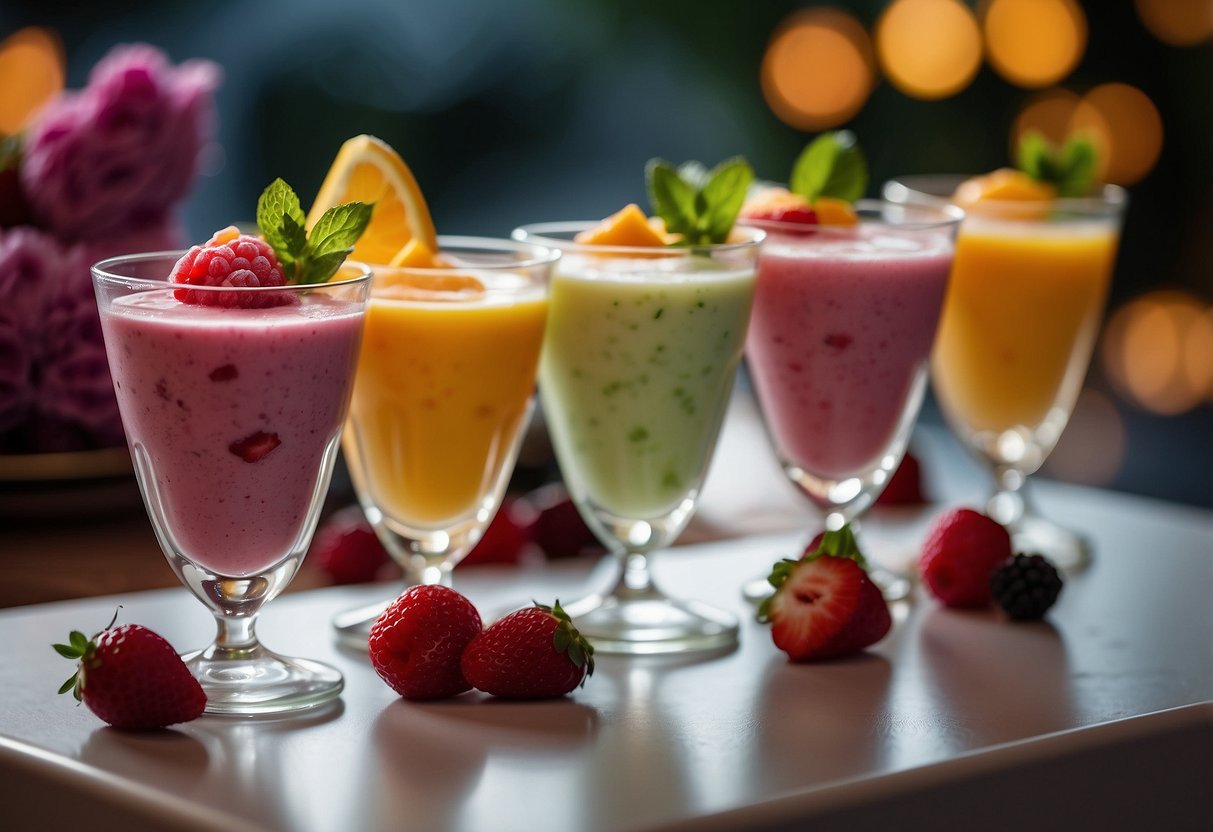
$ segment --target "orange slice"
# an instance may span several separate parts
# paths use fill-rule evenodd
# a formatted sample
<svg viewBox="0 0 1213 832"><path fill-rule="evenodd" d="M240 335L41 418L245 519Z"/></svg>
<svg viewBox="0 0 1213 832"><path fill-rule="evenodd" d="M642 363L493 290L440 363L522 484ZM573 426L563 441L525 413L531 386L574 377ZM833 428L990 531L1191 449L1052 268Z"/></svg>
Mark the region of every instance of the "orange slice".
<svg viewBox="0 0 1213 832"><path fill-rule="evenodd" d="M1055 186L1034 179L1024 172L1009 168L1001 168L988 174L971 178L961 183L953 194L953 200L962 207L982 213L991 213L1012 218L1027 219L1048 215L1048 205L1056 196ZM1007 203L1026 203L1020 207ZM987 203L1003 203L992 207Z"/></svg>
<svg viewBox="0 0 1213 832"><path fill-rule="evenodd" d="M398 270L382 269L375 272L373 293L375 297L408 300L459 300L483 293L485 289L483 282L470 275L450 274L422 274L404 269Z"/></svg>
<svg viewBox="0 0 1213 832"><path fill-rule="evenodd" d="M350 258L372 264L389 264L412 240L420 240L431 253L438 250L437 237L428 207L412 173L396 152L383 141L368 135L359 135L344 142L332 164L306 219L309 230L324 212L335 205L356 201L375 204L370 224L354 248Z"/></svg>
<svg viewBox="0 0 1213 832"><path fill-rule="evenodd" d="M664 223L660 229L652 225L641 209L635 204L629 204L618 212L608 217L596 226L578 233L575 237L575 242L588 245L639 247L657 247L666 245L668 236L664 229Z"/></svg>
<svg viewBox="0 0 1213 832"><path fill-rule="evenodd" d="M417 268L444 268L450 266L450 262L434 251L420 239L415 238L410 241L394 255L389 264L394 267Z"/></svg>
<svg viewBox="0 0 1213 832"><path fill-rule="evenodd" d="M819 197L812 205L813 209L817 216L819 225L849 226L858 224L859 218L852 204L844 200L830 197Z"/></svg>

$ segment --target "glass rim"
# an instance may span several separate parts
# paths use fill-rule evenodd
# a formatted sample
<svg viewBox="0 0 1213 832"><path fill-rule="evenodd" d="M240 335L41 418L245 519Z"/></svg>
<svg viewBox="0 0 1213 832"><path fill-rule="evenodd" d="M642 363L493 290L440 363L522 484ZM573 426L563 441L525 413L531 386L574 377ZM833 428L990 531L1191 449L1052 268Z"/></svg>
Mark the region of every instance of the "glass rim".
<svg viewBox="0 0 1213 832"><path fill-rule="evenodd" d="M116 272L113 267L126 263L144 263L161 259L175 263L187 253L189 249L133 253L109 257L92 264L90 271L93 279L102 283L119 285L129 288L159 289L165 287L178 287L207 292L238 292L242 293L315 291L319 289L342 288L370 282L373 275L372 268L366 263L347 259L340 268L351 266L359 270L359 274L353 277L318 283L296 284L289 283L279 286L240 287L236 286L212 286L196 284L178 284L169 281L167 273L164 278L137 277Z"/></svg>
<svg viewBox="0 0 1213 832"><path fill-rule="evenodd" d="M1128 192L1124 187L1110 183L1102 183L1095 194L1081 197L1057 197L1047 200L1018 200L998 199L982 200L981 205L993 210L987 211L966 211L971 215L996 217L1003 213L1013 215L1031 206L1047 206L1052 211L1070 214L1119 214L1125 210L1128 200ZM959 184L973 177L962 174L914 174L890 179L882 186L882 194L886 200L902 204L941 204L956 205L949 196L942 196L913 186L926 180L943 181ZM890 195L900 194L904 197L900 201Z"/></svg>
<svg viewBox="0 0 1213 832"><path fill-rule="evenodd" d="M896 230L919 231L954 228L962 222L966 215L964 210L953 203L937 199L930 202L915 202L901 203L884 199L861 199L853 203L860 220L859 225L877 225ZM856 225L823 225L772 220L739 218L738 223L751 227L782 233L793 233L803 235L808 233L832 235L849 233ZM862 212L881 212L889 208L935 212L938 216L934 219L912 220L891 220L881 216L865 216Z"/></svg>
<svg viewBox="0 0 1213 832"><path fill-rule="evenodd" d="M623 257L633 255L651 258L658 252L668 252L660 256L678 257L696 253L717 253L741 251L757 247L766 237L766 232L759 228L735 226L750 234L750 239L730 242L695 245L639 246L605 245L580 243L554 236L560 234L573 234L600 224L602 220L581 220L533 223L518 226L511 233L511 239L518 242L558 249L566 253L611 255Z"/></svg>
<svg viewBox="0 0 1213 832"><path fill-rule="evenodd" d="M369 266L373 273L392 270L439 275L470 270L496 272L508 272L552 265L560 259L562 253L559 248L516 239L463 235L438 235L438 254L453 249L461 249L468 253L514 253L526 255L523 259L508 262L496 263L455 264L436 266L422 266L377 264Z"/></svg>

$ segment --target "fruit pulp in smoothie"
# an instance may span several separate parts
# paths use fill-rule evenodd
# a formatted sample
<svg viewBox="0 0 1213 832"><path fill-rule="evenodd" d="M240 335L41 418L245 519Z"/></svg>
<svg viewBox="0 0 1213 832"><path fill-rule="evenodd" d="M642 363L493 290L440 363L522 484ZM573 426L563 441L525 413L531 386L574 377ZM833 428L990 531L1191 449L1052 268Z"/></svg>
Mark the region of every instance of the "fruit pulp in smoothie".
<svg viewBox="0 0 1213 832"><path fill-rule="evenodd" d="M304 544L310 534L309 513L316 491L327 487L339 431L345 415L362 325L362 306L318 295L295 304L256 309L236 309L180 303L169 290L154 290L117 299L102 314L102 323L120 411L136 467L145 483L149 511L159 515L173 550L194 564L220 576L241 577L261 574Z"/></svg>
<svg viewBox="0 0 1213 832"><path fill-rule="evenodd" d="M540 369L541 399L558 456L572 495L619 517L641 519L662 518L699 486L708 466L741 355L753 296L754 271L700 257L657 258L640 262L575 258L566 253L552 282L550 321Z"/></svg>
<svg viewBox="0 0 1213 832"><path fill-rule="evenodd" d="M1094 343L1113 268L1118 239L1117 226L1112 222L1032 223L969 216L960 229L953 272L933 360L933 385L950 420L969 431L998 433L1019 429L1035 432L1055 408L1068 414L1080 389Z"/></svg>
<svg viewBox="0 0 1213 832"><path fill-rule="evenodd" d="M913 231L874 226L858 226L853 229L803 234L771 233L760 252L753 314L746 349L746 360L767 427L782 461L794 464L816 477L841 480L870 473L889 450L906 418L910 398L921 394L922 381L938 322L954 252L947 231Z"/></svg>
<svg viewBox="0 0 1213 832"><path fill-rule="evenodd" d="M542 285L527 291L495 291L493 286L514 276L478 275L487 290L470 299L434 292L430 299L397 299L372 292L352 400L343 443L354 483L387 517L412 529L442 529L475 513L509 473L530 408L549 303Z"/></svg>

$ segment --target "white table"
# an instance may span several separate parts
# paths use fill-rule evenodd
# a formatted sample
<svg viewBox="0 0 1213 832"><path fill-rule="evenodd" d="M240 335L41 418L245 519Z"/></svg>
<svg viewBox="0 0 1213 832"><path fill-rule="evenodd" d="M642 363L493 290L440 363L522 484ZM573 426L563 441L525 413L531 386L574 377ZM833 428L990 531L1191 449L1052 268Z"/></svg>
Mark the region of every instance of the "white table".
<svg viewBox="0 0 1213 832"><path fill-rule="evenodd" d="M1047 623L1009 624L992 612L946 611L919 590L910 603L896 605L894 632L865 655L818 665L790 665L751 616L738 587L779 558L797 553L807 533L784 531L684 547L656 558L657 577L669 590L731 608L745 618L738 650L683 659L600 657L597 675L568 699L538 703L497 702L475 693L439 703L410 703L397 698L362 658L334 647L328 628L331 614L382 595L384 587L335 588L283 596L270 604L258 629L270 648L336 663L346 675L347 688L337 708L278 722L206 718L149 736L117 732L54 691L72 669L48 647L71 629L99 629L122 602L122 620L150 625L182 650L202 645L212 635L208 613L182 589L0 610L0 829L44 829L87 821L99 829L465 830L984 829L1213 829L1213 513L1100 491L1042 483L1038 495L1050 514L1091 535L1097 553L1091 568L1070 580ZM745 531L746 521L770 528L808 528L807 511L776 477L739 478L715 472L750 459L754 436L733 424L705 496L702 529ZM470 568L456 572L457 585L487 612L519 599L571 598L587 585L607 580L601 565L566 563L547 569ZM920 511L883 513L864 529L895 552L911 552L938 504ZM981 487L978 474L949 469L944 499ZM918 439L924 461L955 457L940 433ZM764 517L748 504L766 489Z"/></svg>

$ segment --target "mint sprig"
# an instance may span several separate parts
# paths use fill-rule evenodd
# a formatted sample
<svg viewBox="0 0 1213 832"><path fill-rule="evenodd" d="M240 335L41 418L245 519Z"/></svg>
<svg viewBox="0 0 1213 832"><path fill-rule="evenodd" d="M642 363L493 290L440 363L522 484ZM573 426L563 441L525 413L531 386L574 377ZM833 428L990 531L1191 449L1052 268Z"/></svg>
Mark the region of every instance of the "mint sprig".
<svg viewBox="0 0 1213 832"><path fill-rule="evenodd" d="M278 177L262 193L258 200L256 218L262 235L274 250L288 282L296 284L314 284L328 281L349 255L370 221L373 205L357 202L335 206L327 210L316 223L309 236L305 226L306 220L297 195L285 181Z"/></svg>
<svg viewBox="0 0 1213 832"><path fill-rule="evenodd" d="M661 159L653 159L646 165L646 184L654 214L662 218L668 232L681 235L680 245L702 245L725 242L739 214L748 189L754 177L752 167L742 158L734 157L705 172L699 163L689 162L678 168Z"/></svg>
<svg viewBox="0 0 1213 832"><path fill-rule="evenodd" d="M1059 197L1068 198L1086 196L1094 185L1098 164L1098 153L1095 145L1087 136L1073 136L1060 146L1053 144L1037 131L1027 131L1021 136L1017 152L1016 164L1019 169L1034 179L1054 185Z"/></svg>
<svg viewBox="0 0 1213 832"><path fill-rule="evenodd" d="M856 141L854 134L848 131L835 131L821 134L805 147L794 165L789 182L789 188L792 192L803 196L811 203L822 197L832 197L852 203L864 196L869 181L866 160Z"/></svg>

